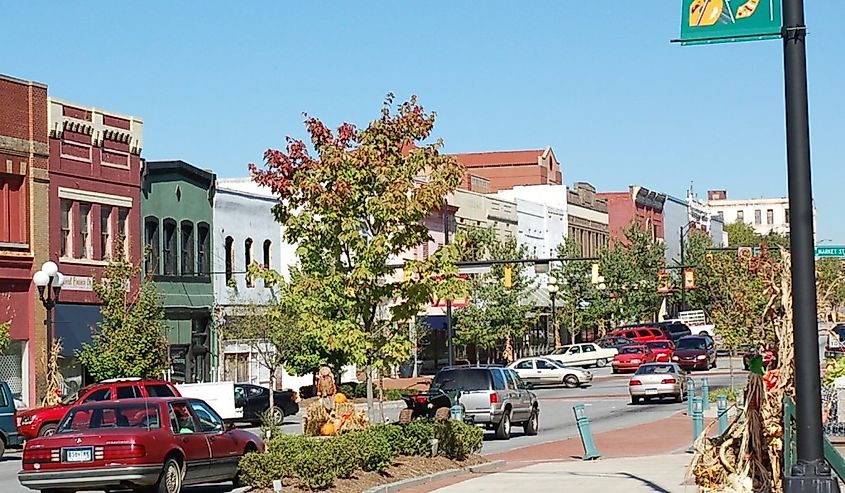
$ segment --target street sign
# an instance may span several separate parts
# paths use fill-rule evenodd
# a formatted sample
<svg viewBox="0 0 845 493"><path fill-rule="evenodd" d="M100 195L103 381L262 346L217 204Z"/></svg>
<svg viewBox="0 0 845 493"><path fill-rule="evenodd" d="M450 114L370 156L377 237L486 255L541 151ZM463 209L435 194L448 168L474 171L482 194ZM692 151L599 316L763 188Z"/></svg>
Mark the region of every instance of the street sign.
<svg viewBox="0 0 845 493"><path fill-rule="evenodd" d="M681 36L679 40L682 45L708 44L773 39L781 36L782 22L782 9L781 0L682 0L682 13Z"/></svg>
<svg viewBox="0 0 845 493"><path fill-rule="evenodd" d="M823 247L815 246L815 256L821 258L845 258L845 246L827 246Z"/></svg>

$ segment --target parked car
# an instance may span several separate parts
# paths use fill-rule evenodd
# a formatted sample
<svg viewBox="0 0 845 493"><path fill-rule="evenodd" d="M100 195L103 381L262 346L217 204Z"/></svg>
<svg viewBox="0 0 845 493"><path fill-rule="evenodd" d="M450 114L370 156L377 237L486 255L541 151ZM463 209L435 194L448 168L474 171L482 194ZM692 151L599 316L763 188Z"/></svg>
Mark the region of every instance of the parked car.
<svg viewBox="0 0 845 493"><path fill-rule="evenodd" d="M27 442L23 451L22 470L18 476L20 484L31 489L55 491L141 489L164 493L179 493L183 485L232 481L238 484L238 462L245 453L264 451L264 443L254 434L225 425L222 418L205 401L176 397L92 402L72 407L52 436L40 437Z"/></svg>
<svg viewBox="0 0 845 493"><path fill-rule="evenodd" d="M16 406L14 396L7 382L0 380L0 458L3 456L7 448L18 448L23 444L23 439L17 431L16 422Z"/></svg>
<svg viewBox="0 0 845 493"><path fill-rule="evenodd" d="M632 404L638 404L641 399L649 400L653 398L659 399L665 397L671 397L677 402L683 402L686 392L686 372L675 363L649 363L639 367L629 381L629 391Z"/></svg>
<svg viewBox="0 0 845 493"><path fill-rule="evenodd" d="M825 358L836 358L845 357L845 324L838 324L828 331L824 354Z"/></svg>
<svg viewBox="0 0 845 493"><path fill-rule="evenodd" d="M58 406L35 408L19 412L17 416L17 427L20 434L25 440L53 434L56 428L69 409L75 405L93 402L142 397L163 397L180 396L179 392L170 382L159 380L152 380L136 378L105 380L97 384L80 389L78 393L67 397Z"/></svg>
<svg viewBox="0 0 845 493"><path fill-rule="evenodd" d="M656 358L655 354L647 345L634 345L621 348L619 353L614 358L612 362L612 373L619 373L625 371L634 371L639 368L642 364L654 362Z"/></svg>
<svg viewBox="0 0 845 493"><path fill-rule="evenodd" d="M614 337L608 336L595 341L600 347L614 349L618 349L625 346L637 344L637 342L627 338L623 337Z"/></svg>
<svg viewBox="0 0 845 493"><path fill-rule="evenodd" d="M255 425L260 424L262 415L270 409L270 390L266 387L250 384L234 384L235 407L243 407L243 420ZM299 410L299 397L297 393L291 390L273 391L274 406L271 414L274 423L282 424L285 417L297 414Z"/></svg>
<svg viewBox="0 0 845 493"><path fill-rule="evenodd" d="M667 331L655 324L636 324L638 325L624 326L619 328L611 332L608 336L615 337L624 337L635 341L640 344L655 340L671 339L671 335Z"/></svg>
<svg viewBox="0 0 845 493"><path fill-rule="evenodd" d="M580 368L568 367L554 360L541 357L532 357L520 359L508 366L515 371L522 380L535 386L540 385L563 385L569 388L575 388L590 383L593 377L591 372Z"/></svg>
<svg viewBox="0 0 845 493"><path fill-rule="evenodd" d="M561 347L556 349L550 354L544 357L555 360L568 366L582 366L587 367L591 366L604 367L610 362L617 353L616 348L604 348L594 343L580 343Z"/></svg>
<svg viewBox="0 0 845 493"><path fill-rule="evenodd" d="M522 427L526 435L537 435L539 428L539 404L536 395L530 391L530 385L525 383L513 369L493 366L447 367L436 374L430 389L460 393L458 400L465 410L465 418L468 422L494 430L497 439L510 439L511 427L515 424Z"/></svg>
<svg viewBox="0 0 845 493"><path fill-rule="evenodd" d="M659 340L655 341L651 341L646 344L652 351L655 355L655 362L669 362L674 351L675 347L674 343L669 340Z"/></svg>
<svg viewBox="0 0 845 493"><path fill-rule="evenodd" d="M672 361L684 369L690 369L707 370L711 368L715 368L717 364L717 358L714 341L710 338L705 336L688 336L680 339L677 343L675 351L672 357Z"/></svg>
<svg viewBox="0 0 845 493"><path fill-rule="evenodd" d="M682 337L692 335L692 329L680 320L668 320L670 321L659 322L658 326L665 330L670 335L669 339L674 342L678 340Z"/></svg>

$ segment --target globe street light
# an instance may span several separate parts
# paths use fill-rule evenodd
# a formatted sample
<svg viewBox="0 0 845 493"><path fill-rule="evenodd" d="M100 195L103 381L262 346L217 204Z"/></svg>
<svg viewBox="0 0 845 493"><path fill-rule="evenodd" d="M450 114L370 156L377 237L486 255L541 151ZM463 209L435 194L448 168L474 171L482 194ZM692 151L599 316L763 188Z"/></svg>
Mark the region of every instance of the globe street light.
<svg viewBox="0 0 845 493"><path fill-rule="evenodd" d="M64 280L64 275L58 271L58 266L53 261L47 261L42 266L40 271L34 273L33 278L33 282L38 289L39 297L47 312L47 317L45 321L47 336L48 354L52 347L53 331L53 311L57 302Z"/></svg>
<svg viewBox="0 0 845 493"><path fill-rule="evenodd" d="M550 296L551 300L551 321L552 329L556 331L557 330L556 321L556 298L558 290L557 279L553 276L549 274L547 281L547 290ZM549 340L548 331L547 332L547 345ZM557 335L554 339L557 340Z"/></svg>

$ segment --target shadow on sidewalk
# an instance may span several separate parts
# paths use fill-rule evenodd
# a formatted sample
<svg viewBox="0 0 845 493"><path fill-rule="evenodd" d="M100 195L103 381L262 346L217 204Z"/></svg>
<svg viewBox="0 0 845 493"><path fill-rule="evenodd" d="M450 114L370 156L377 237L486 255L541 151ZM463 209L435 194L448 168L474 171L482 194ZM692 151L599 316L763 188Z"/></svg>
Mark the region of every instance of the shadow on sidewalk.
<svg viewBox="0 0 845 493"><path fill-rule="evenodd" d="M531 476L560 476L562 482L567 477L590 478L599 480L602 479L629 479L640 483L656 493L672 493L672 492L653 482L643 477L627 472L598 472L594 473L566 471L553 472L547 471L540 472L528 470L515 469L497 472L496 475L501 476L516 476L520 475ZM477 476L482 476L485 474L480 474Z"/></svg>

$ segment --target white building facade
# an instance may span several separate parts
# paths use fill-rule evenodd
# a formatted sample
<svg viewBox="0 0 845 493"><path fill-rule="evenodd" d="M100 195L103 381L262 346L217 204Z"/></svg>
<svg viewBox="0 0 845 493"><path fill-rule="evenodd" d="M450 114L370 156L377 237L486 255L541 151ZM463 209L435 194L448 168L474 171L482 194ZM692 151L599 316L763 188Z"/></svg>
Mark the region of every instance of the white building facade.
<svg viewBox="0 0 845 493"><path fill-rule="evenodd" d="M783 235L788 235L790 231L790 216L788 197L774 198L742 199L728 199L726 190L710 190L708 194L707 204L713 213L721 217L725 225L737 222L743 222L751 226L758 234L765 235L772 233ZM812 217L815 240L816 222L816 209L814 204Z"/></svg>

